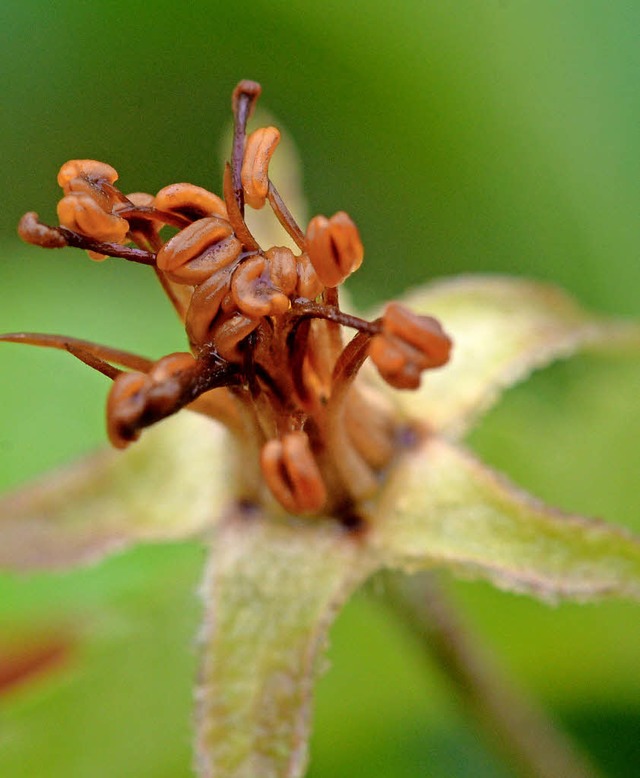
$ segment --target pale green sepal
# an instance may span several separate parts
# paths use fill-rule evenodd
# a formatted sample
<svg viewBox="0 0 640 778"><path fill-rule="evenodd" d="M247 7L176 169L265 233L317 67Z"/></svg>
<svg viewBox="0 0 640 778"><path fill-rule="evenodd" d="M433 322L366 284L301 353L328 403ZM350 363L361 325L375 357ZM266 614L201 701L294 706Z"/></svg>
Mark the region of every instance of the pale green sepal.
<svg viewBox="0 0 640 778"><path fill-rule="evenodd" d="M441 439L430 437L393 469L376 505L369 542L389 565L409 572L436 567L447 568L464 577L487 579L502 589L532 594L546 600L565 598L585 600L607 596L640 597L640 539L623 529L598 520L567 514L548 508L479 462L468 453Z"/></svg>
<svg viewBox="0 0 640 778"><path fill-rule="evenodd" d="M5 496L0 502L0 568L22 571L63 568L73 564L89 563L140 540L165 541L194 535L215 521L229 490L228 476L224 463L229 460L228 439L220 425L195 413L183 412L144 432L141 439L124 452L106 450L62 469Z"/></svg>
<svg viewBox="0 0 640 778"><path fill-rule="evenodd" d="M419 391L396 392L397 400L408 414L427 422L434 430L455 437L464 434L482 413L493 405L503 390L526 378L532 371L558 359L567 357L586 347L631 348L640 354L640 325L606 320L584 311L572 298L555 286L525 279L497 276L465 276L435 282L411 293L401 301L413 310L438 318L454 342L451 361L445 367L424 373Z"/></svg>
<svg viewBox="0 0 640 778"><path fill-rule="evenodd" d="M372 561L358 536L349 533L330 519L279 517L255 509L239 507L218 527L202 591L207 616L201 637L202 665L197 694L197 764L199 777L212 778L294 778L303 775L306 764L312 691L327 641L328 629L342 603L372 570Z"/></svg>

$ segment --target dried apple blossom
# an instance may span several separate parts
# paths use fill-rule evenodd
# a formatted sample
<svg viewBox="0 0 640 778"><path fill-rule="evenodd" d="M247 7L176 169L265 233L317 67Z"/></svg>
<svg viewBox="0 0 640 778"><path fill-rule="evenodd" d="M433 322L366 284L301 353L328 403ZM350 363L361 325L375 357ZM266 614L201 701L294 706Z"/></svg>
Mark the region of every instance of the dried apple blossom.
<svg viewBox="0 0 640 778"><path fill-rule="evenodd" d="M243 80L233 92L234 134L221 196L189 183L172 183L156 193L122 194L113 167L90 159L67 162L60 170L59 227L42 224L35 213L25 214L18 229L25 241L47 248L81 247L94 259L121 258L151 267L183 323L189 349L154 360L73 337L27 333L5 334L0 340L63 349L114 381L107 399L107 436L116 449L0 501L0 566L13 570L55 568L94 560L134 542L214 535L203 588L205 609L197 703L197 773L206 778L299 778L306 768L312 688L330 625L341 605L372 574L387 569L405 573L442 568L546 599L640 596L640 540L622 528L547 508L477 461L459 442L470 425L508 387L548 362L586 348L639 350L640 327L591 316L553 287L509 278L465 278L435 283L367 320L341 309L339 286L362 265L364 250L358 229L346 212L314 217L303 231L271 180L280 134L273 126L246 132L260 86ZM545 754L530 754L527 739L515 747L524 763L546 775L587 776L587 768L554 740L555 767L544 773ZM267 203L295 246L262 245L245 217L245 206L262 210ZM509 713L488 706L490 723L509 731ZM168 419L184 408L197 412ZM228 428L230 443L213 419Z"/></svg>

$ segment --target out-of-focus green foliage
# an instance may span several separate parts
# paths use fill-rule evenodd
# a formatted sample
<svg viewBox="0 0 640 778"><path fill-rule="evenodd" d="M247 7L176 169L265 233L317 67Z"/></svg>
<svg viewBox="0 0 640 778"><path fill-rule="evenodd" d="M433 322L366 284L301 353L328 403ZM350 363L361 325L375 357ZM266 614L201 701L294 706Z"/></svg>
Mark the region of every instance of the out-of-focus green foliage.
<svg viewBox="0 0 640 778"><path fill-rule="evenodd" d="M637 211L640 189L638 7L631 2L476 0L388 3L288 1L192 4L114 2L100 6L68 1L53 5L42 2L6 3L0 21L2 91L0 180L3 186L0 331L23 329L75 334L156 356L184 346L172 313L143 269L110 262L97 266L78 253L26 251L13 242L16 220L28 208L53 221L57 168L70 157L96 157L117 167L124 190L150 190L182 179L217 188L221 179L218 139L229 118L229 92L240 77L261 80L264 104L287 126L300 147L311 212L347 209L361 228L368 256L353 289L358 302L369 303L430 277L474 271L530 275L557 281L592 306L613 313L640 316ZM0 742L15 777L188 776L190 696L198 606L194 593L203 557L198 547L140 550L91 570L55 577L0 581L0 647L56 630L71 638L68 664L0 698ZM438 676L425 669L416 648L377 609L361 598L347 609L334 635L333 670L320 685L311 775L393 778L503 775L466 725ZM555 368L512 394L472 438L484 457L551 502L639 527L637 486L639 370L587 360ZM455 593L524 682L547 701L610 775L629 776L640 763L639 611L626 603L551 609L477 585L460 584ZM42 353L5 346L1 349L0 478L6 487L101 443L105 381L58 353ZM51 711L52 697L65 702Z"/></svg>

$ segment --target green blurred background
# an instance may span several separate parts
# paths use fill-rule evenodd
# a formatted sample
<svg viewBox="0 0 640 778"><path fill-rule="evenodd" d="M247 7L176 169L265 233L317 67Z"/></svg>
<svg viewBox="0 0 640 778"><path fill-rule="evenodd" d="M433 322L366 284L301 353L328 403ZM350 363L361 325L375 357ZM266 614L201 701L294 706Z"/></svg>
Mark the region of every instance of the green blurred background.
<svg viewBox="0 0 640 778"><path fill-rule="evenodd" d="M350 288L363 306L431 277L466 272L503 272L553 280L601 311L640 316L640 239L637 216L640 199L640 5L586 0L482 0L381 2L274 0L245 3L42 2L5 0L0 15L2 229L0 331L33 330L74 334L156 356L185 347L179 328L148 272L116 262L95 265L79 253L24 248L15 239L15 223L25 210L37 209L45 220L55 218L57 168L69 158L94 157L117 167L124 190L153 190L182 179L219 189L219 139L229 120L230 90L241 77L263 82L263 105L285 124L299 145L311 212L349 211L361 228L368 259ZM199 606L195 593L205 552L189 544L141 549L71 575L0 580L0 651L32 642L62 639L71 649L59 668L0 697L0 775L12 778L179 778L190 773L190 712ZM319 684L311 778L506 777L476 736L438 672L388 617L375 588L349 605L333 632L330 673ZM640 421L640 365L582 358L547 371L507 396L469 441L484 457L550 502L639 528L637 473ZM457 583L452 593L506 666L546 705L610 776L636 776L640 770L640 610L624 603L549 608L475 584ZM0 480L6 488L103 443L104 379L61 355L7 346L1 348Z"/></svg>

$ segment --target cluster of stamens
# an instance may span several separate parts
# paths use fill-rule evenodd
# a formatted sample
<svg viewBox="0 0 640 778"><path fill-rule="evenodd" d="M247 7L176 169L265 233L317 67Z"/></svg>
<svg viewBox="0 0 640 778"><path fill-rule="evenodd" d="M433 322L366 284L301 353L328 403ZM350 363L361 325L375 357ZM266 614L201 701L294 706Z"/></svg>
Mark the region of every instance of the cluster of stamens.
<svg viewBox="0 0 640 778"><path fill-rule="evenodd" d="M137 439L143 429L186 406L226 422L255 463L274 498L291 513L313 514L328 510L346 517L355 502L372 494L393 454L398 433L392 417L353 380L368 355L386 382L397 388L417 388L422 371L446 364L452 344L435 319L414 314L396 303L389 304L381 318L372 322L341 312L337 287L363 263L363 247L356 226L346 213L314 217L303 233L269 177L269 163L281 137L276 127L259 128L247 136L246 126L261 87L254 82L242 81L233 93L234 131L232 157L224 172L223 198L198 186L180 182L161 189L155 196L145 193L123 194L115 185L119 174L109 165L91 160L74 160L63 165L57 179L65 194L58 206L59 228L42 224L35 213L25 214L18 230L26 241L49 248L72 245L86 249L94 260L116 257L151 265L185 326L190 350L153 360L73 338L16 333L0 339L63 348L114 380L107 403L107 429L112 444L121 449ZM261 210L267 202L297 248L297 253L285 246L260 247L245 220L245 205ZM356 335L344 345L343 327L355 329Z"/></svg>

